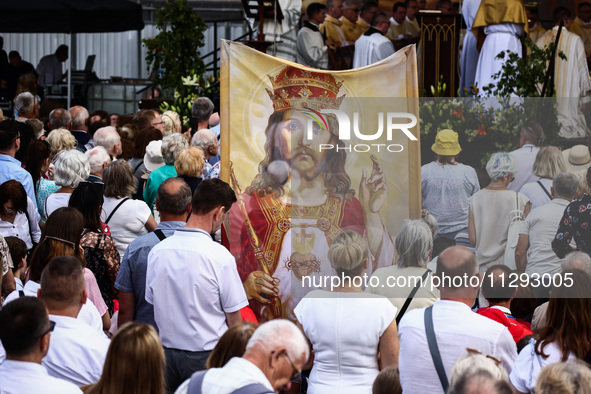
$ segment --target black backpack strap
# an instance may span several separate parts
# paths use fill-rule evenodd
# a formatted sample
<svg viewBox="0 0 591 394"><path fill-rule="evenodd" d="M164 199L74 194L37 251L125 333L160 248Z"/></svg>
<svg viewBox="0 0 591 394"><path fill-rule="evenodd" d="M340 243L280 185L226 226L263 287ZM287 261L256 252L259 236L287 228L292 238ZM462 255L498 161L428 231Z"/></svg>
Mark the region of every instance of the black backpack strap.
<svg viewBox="0 0 591 394"><path fill-rule="evenodd" d="M19 298L22 297L26 296L25 295L23 290L18 290Z"/></svg>
<svg viewBox="0 0 591 394"><path fill-rule="evenodd" d="M232 394L267 394L274 393L271 391L262 384L260 383L253 383L237 389L237 390L233 391Z"/></svg>
<svg viewBox="0 0 591 394"><path fill-rule="evenodd" d="M449 384L448 379L446 375L441 356L437 343L434 330L432 314L433 310L433 305L425 309L424 319L426 334L427 339L429 348L434 365L442 386L444 392L447 392Z"/></svg>
<svg viewBox="0 0 591 394"><path fill-rule="evenodd" d="M552 200L552 196L551 195L541 182L539 179L537 182L543 190L548 197Z"/></svg>
<svg viewBox="0 0 591 394"><path fill-rule="evenodd" d="M130 198L127 197L120 201L110 214L105 221L105 224L109 224L108 223L114 214L120 207L123 203L130 199Z"/></svg>
<svg viewBox="0 0 591 394"><path fill-rule="evenodd" d="M155 229L154 232L154 234L158 237L160 241L163 241L166 237L166 236L163 232L163 231L159 229Z"/></svg>
<svg viewBox="0 0 591 394"><path fill-rule="evenodd" d="M31 240L31 244L33 245L32 249L34 249L36 245L36 244L33 238L31 226L30 219L28 212L28 202L27 204L27 208L24 212L25 216L26 215L29 232L29 235Z"/></svg>
<svg viewBox="0 0 591 394"><path fill-rule="evenodd" d="M425 273L422 275L421 280L417 282L415 286L407 298L405 302L399 312L397 317L396 318L396 323L398 326L400 322L405 313L409 306L412 300L421 286L422 286L431 270L427 269Z"/></svg>
<svg viewBox="0 0 591 394"><path fill-rule="evenodd" d="M207 370L201 370L203 371L198 371L192 374L189 384L187 392L187 394L201 394L202 392L202 385L204 378L204 377L207 372Z"/></svg>
<svg viewBox="0 0 591 394"><path fill-rule="evenodd" d="M142 159L139 164L135 167L133 173L134 171L134 175L135 173L144 162L144 160Z"/></svg>

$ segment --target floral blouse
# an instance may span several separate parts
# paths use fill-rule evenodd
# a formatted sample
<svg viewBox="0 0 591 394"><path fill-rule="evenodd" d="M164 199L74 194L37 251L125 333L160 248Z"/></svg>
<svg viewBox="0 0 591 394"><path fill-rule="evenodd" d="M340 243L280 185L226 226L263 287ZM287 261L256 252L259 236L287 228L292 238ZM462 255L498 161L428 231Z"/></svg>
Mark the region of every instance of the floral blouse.
<svg viewBox="0 0 591 394"><path fill-rule="evenodd" d="M45 222L47 218L44 216L45 212L45 203L48 197L60 188L60 186L56 185L54 181L48 180L41 177L37 183L36 190L36 199L38 211L41 216L42 221Z"/></svg>
<svg viewBox="0 0 591 394"><path fill-rule="evenodd" d="M108 307L111 314L114 312L114 300L118 298L114 285L120 266L120 257L115 244L110 236L102 233L85 229L82 235L80 243L84 251L87 266L94 274L104 300Z"/></svg>
<svg viewBox="0 0 591 394"><path fill-rule="evenodd" d="M572 249L569 245L573 236L576 244L576 250L582 251L591 255L591 230L590 226L591 220L591 196L585 193L580 199L572 201L567 207L559 224L555 238L552 242L552 249L559 258L564 258Z"/></svg>

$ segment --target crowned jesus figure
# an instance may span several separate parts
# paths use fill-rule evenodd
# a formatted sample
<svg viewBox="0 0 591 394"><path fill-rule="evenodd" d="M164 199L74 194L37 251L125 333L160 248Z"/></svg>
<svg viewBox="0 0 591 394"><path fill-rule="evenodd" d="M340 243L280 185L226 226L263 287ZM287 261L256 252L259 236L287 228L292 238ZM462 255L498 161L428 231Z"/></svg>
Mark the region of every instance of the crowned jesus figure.
<svg viewBox="0 0 591 394"><path fill-rule="evenodd" d="M345 95L338 96L341 85L332 75L288 66L276 76L270 78L272 89L267 89L274 112L270 117L266 130L265 157L259 165L258 175L239 197L238 208L233 208L230 217L230 248L235 257L245 290L255 314L262 320L280 317L295 320L293 310L301 298L309 291L318 286L322 279L337 274L332 268L327 257L328 249L337 235L344 230L353 230L363 235L367 240L371 254L367 272L368 276L379 267L391 265L394 257L394 245L380 217L380 210L386 200L388 192L383 171L376 158L372 156L373 167L370 172L363 168L358 193L352 187L350 178L345 169L348 153L343 149L321 149L322 144L345 148L345 143L338 138L338 122L334 116L319 114L322 109L338 109ZM306 282L305 277L318 279Z"/></svg>

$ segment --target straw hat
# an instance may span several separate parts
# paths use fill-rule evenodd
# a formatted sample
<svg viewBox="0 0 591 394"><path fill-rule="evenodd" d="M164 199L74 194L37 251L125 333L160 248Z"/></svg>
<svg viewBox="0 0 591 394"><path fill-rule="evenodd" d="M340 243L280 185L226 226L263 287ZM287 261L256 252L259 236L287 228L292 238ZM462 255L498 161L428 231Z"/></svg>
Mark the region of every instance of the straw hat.
<svg viewBox="0 0 591 394"><path fill-rule="evenodd" d="M454 131L450 129L444 129L437 133L435 142L432 146L432 151L439 155L444 156L456 156L461 152L461 148L458 141L458 134Z"/></svg>
<svg viewBox="0 0 591 394"><path fill-rule="evenodd" d="M146 148L146 152L144 158L144 164L147 170L152 171L165 165L161 150L162 144L162 140L155 140L150 142Z"/></svg>
<svg viewBox="0 0 591 394"><path fill-rule="evenodd" d="M562 152L567 169L570 172L576 172L588 168L591 164L591 156L588 147L584 145L575 145L575 146Z"/></svg>

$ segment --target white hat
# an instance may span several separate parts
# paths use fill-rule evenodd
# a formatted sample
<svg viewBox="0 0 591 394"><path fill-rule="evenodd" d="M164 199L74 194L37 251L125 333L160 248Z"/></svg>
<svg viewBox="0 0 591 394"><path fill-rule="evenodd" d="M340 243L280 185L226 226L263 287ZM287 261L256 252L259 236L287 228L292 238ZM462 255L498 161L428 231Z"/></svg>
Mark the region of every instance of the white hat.
<svg viewBox="0 0 591 394"><path fill-rule="evenodd" d="M162 140L155 140L150 142L146 148L146 152L144 158L144 164L147 170L152 171L165 165L163 158L161 149L162 145Z"/></svg>
<svg viewBox="0 0 591 394"><path fill-rule="evenodd" d="M588 147L584 145L576 145L562 152L567 169L567 171L576 172L588 168L591 164L591 156Z"/></svg>

